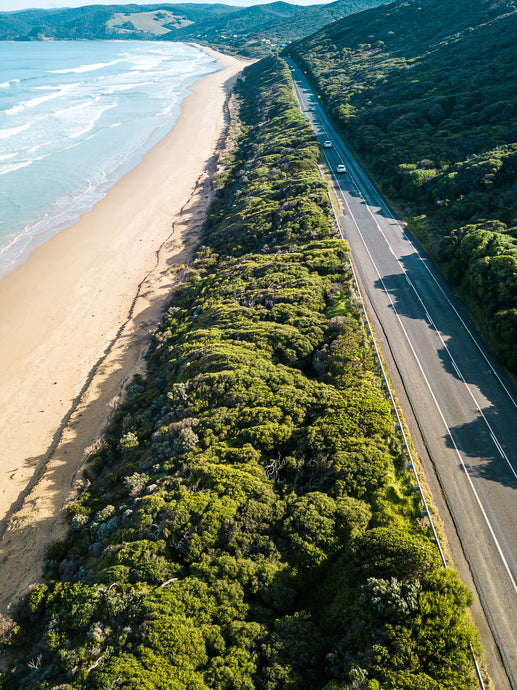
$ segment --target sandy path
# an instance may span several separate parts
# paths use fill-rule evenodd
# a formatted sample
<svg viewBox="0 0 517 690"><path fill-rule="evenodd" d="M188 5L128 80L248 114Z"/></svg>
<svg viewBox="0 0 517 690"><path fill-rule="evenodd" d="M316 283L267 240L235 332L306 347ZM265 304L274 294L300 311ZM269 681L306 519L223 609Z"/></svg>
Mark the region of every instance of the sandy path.
<svg viewBox="0 0 517 690"><path fill-rule="evenodd" d="M12 601L40 577L45 547L63 534L62 510L86 453L104 429L109 412L115 406L125 382L139 369L152 325L158 322L164 302L177 279L177 268L188 258L193 234L202 220L211 191L210 173L215 163L217 147L224 129L224 105L229 81L244 65L239 60L217 54L219 63L225 68L198 81L182 105L180 115L172 131L147 153L142 162L110 189L106 197L74 225L32 252L27 262L0 281L0 616L6 613Z"/></svg>

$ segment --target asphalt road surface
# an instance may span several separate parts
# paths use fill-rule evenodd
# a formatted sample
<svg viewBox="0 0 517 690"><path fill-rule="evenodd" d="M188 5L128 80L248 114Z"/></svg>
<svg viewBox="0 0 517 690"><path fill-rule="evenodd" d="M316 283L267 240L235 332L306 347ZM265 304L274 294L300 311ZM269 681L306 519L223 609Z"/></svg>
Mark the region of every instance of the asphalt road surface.
<svg viewBox="0 0 517 690"><path fill-rule="evenodd" d="M422 462L449 539L455 562L464 581L474 588L479 598L474 607L474 615L481 632L490 672L497 690L517 690L517 389L483 341L465 310L428 256L389 207L332 126L301 71L288 59L301 109L311 121L320 142L330 141L332 146L322 151L334 179L342 207L341 222L351 249L362 292L407 422ZM337 165L344 165L347 172L337 172Z"/></svg>

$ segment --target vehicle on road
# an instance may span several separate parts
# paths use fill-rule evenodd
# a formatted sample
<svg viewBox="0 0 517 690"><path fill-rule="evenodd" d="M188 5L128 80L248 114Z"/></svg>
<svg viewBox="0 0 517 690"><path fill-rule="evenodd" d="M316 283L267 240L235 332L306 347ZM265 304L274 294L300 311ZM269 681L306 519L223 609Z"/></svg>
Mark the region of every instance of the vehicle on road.
<svg viewBox="0 0 517 690"><path fill-rule="evenodd" d="M329 140L325 140L323 143L323 148L328 149L332 148L333 146L332 142Z"/></svg>
<svg viewBox="0 0 517 690"><path fill-rule="evenodd" d="M336 173L346 173L346 166L343 164L339 164L336 169Z"/></svg>

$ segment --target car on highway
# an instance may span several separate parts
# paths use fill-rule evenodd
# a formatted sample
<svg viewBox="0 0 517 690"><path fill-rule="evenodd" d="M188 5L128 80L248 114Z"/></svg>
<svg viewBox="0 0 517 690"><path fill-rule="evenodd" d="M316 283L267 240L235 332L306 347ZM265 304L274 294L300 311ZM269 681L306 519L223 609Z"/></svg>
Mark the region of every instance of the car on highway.
<svg viewBox="0 0 517 690"><path fill-rule="evenodd" d="M328 149L332 148L333 146L332 142L329 140L325 140L323 143L323 148Z"/></svg>
<svg viewBox="0 0 517 690"><path fill-rule="evenodd" d="M343 164L339 164L336 169L336 173L346 173L346 166Z"/></svg>

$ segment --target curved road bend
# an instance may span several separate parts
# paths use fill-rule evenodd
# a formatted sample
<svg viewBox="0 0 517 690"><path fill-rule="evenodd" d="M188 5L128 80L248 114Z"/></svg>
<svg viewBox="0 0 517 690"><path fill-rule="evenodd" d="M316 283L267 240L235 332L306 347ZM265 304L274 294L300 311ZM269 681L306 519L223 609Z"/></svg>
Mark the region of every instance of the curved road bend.
<svg viewBox="0 0 517 690"><path fill-rule="evenodd" d="M483 638L490 672L497 690L517 690L517 389L480 337L465 310L430 259L394 214L330 123L299 68L289 61L295 68L292 74L300 107L311 121L320 142L331 140L332 148L323 150L334 179L343 209L342 225L351 248L362 290L408 424L421 458L451 544L456 564L464 581L477 591L481 606L476 602L474 613ZM336 173L338 164L346 164L346 173Z"/></svg>

